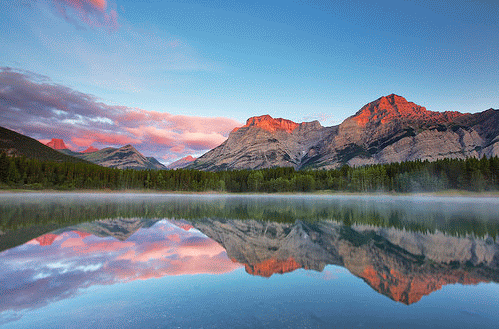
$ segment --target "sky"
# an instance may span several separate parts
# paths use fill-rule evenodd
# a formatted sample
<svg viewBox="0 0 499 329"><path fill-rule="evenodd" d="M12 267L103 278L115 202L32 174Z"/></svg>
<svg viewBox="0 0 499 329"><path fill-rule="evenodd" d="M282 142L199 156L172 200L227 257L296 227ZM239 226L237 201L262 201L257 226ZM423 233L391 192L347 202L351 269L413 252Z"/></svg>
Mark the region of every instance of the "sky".
<svg viewBox="0 0 499 329"><path fill-rule="evenodd" d="M233 128L243 125L248 117L266 114L299 122L318 120L325 126L339 124L366 104L392 92L433 111L477 112L499 107L499 3L495 0L466 0L304 1L255 1L67 0L14 0L0 2L0 125L45 142L53 138L62 138L71 149L81 151L91 145L98 148L131 144L146 156L154 156L165 164L187 155L198 156L223 142Z"/></svg>

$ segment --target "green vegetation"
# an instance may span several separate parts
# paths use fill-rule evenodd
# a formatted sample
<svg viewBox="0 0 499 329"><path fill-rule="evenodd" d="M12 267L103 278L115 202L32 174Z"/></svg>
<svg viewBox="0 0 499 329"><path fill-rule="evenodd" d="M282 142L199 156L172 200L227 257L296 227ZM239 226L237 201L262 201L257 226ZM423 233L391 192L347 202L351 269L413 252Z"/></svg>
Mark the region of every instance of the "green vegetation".
<svg viewBox="0 0 499 329"><path fill-rule="evenodd" d="M107 168L88 163L47 162L21 157L9 157L4 152L0 156L0 184L1 188L74 190L78 189L107 189L112 190L145 189L161 191L189 191L198 192L211 191L242 192L305 192L323 190L354 192L435 192L451 189L478 192L499 190L499 157L477 159L471 158L465 160L447 159L432 162L426 161L417 161L359 167L354 168L346 166L335 170L318 170L296 171L292 168L276 168L257 170L243 170L212 172L182 169L176 170L126 170Z"/></svg>

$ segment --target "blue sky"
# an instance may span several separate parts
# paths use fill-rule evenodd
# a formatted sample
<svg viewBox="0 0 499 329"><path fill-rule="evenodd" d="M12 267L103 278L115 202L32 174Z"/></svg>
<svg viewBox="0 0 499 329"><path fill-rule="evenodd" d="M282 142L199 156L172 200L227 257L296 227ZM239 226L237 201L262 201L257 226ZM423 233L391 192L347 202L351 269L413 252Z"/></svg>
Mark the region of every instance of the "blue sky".
<svg viewBox="0 0 499 329"><path fill-rule="evenodd" d="M366 104L384 95L395 93L431 110L473 112L499 107L499 4L495 1L362 1L269 1L256 3L252 1L172 1L90 0L20 0L0 2L0 41L2 45L0 65L37 78L45 84L63 86L92 97L108 106L120 106L194 117L223 117L241 123L251 116L266 114L299 122L317 119L324 125L338 124ZM52 138L45 132L30 131L33 137L42 139ZM182 155L195 150L187 148L177 155ZM11 129L23 130L11 123ZM226 128L218 134L227 136Z"/></svg>

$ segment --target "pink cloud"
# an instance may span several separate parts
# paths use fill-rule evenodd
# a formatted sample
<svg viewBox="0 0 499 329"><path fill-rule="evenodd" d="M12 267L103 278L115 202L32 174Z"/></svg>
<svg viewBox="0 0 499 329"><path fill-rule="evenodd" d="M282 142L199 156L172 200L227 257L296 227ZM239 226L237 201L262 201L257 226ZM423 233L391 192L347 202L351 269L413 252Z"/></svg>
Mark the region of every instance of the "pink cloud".
<svg viewBox="0 0 499 329"><path fill-rule="evenodd" d="M233 119L218 117L214 118L180 115L123 106L107 105L92 95L82 93L67 87L52 83L49 78L29 72L16 70L9 68L0 68L0 84L6 87L0 89L0 120L3 126L42 141L48 141L53 138L62 138L71 149L81 151L92 145L100 149L106 147L120 147L126 144L132 144L146 156L153 156L158 159L173 160L189 155L197 155L219 145L225 140L232 129L242 125Z"/></svg>
<svg viewBox="0 0 499 329"><path fill-rule="evenodd" d="M182 153L185 149L185 145L181 144L177 144L179 145L176 145L170 149L171 152L180 153ZM171 158L171 156L168 156L168 158ZM162 157L164 158L167 156Z"/></svg>
<svg viewBox="0 0 499 329"><path fill-rule="evenodd" d="M91 138L90 138L72 137L71 140L74 144L80 147L89 147L95 140Z"/></svg>
<svg viewBox="0 0 499 329"><path fill-rule="evenodd" d="M52 0L53 7L56 13L60 15L68 22L78 27L81 27L80 22L93 28L104 28L113 31L118 30L118 15L115 9L108 10L108 4L106 0Z"/></svg>

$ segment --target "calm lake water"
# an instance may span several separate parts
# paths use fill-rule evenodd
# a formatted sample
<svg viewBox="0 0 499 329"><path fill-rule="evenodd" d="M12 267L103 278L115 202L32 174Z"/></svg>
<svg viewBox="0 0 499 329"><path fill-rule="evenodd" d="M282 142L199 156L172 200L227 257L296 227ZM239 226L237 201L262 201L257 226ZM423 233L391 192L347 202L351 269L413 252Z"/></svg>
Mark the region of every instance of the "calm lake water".
<svg viewBox="0 0 499 329"><path fill-rule="evenodd" d="M453 198L362 196L272 196L114 194L0 194L0 328L341 328L453 328L496 327L499 322L499 198Z"/></svg>

